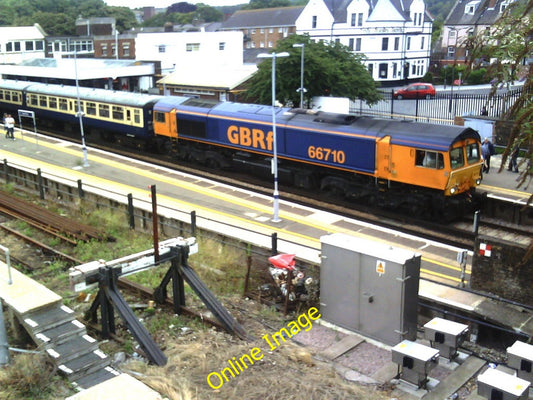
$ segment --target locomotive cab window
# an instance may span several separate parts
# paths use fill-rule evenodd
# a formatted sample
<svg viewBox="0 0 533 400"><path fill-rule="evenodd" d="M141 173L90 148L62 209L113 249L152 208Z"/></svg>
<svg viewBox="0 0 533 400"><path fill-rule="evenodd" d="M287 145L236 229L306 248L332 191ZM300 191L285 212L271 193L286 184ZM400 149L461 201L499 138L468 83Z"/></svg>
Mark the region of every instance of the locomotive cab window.
<svg viewBox="0 0 533 400"><path fill-rule="evenodd" d="M431 151L421 150L416 150L416 158L415 165L428 168L439 169L444 169L444 159L442 153L435 152Z"/></svg>
<svg viewBox="0 0 533 400"><path fill-rule="evenodd" d="M455 148L450 151L450 160L451 168L454 169L459 168L464 166L464 159L463 148Z"/></svg>
<svg viewBox="0 0 533 400"><path fill-rule="evenodd" d="M480 161L480 154L479 147L477 143L473 143L466 146L466 148L467 162L470 164L475 163Z"/></svg>
<svg viewBox="0 0 533 400"><path fill-rule="evenodd" d="M156 111L155 113L154 111L154 118L155 122L160 123L165 123L165 113Z"/></svg>

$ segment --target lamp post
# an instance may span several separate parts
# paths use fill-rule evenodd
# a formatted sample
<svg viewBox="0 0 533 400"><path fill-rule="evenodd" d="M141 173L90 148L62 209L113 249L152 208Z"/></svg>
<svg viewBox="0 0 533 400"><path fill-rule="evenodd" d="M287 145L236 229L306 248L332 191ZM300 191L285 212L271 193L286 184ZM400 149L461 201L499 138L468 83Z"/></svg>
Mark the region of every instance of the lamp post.
<svg viewBox="0 0 533 400"><path fill-rule="evenodd" d="M81 103L79 89L78 75L77 62L77 51L75 48L74 53L75 77L76 88L77 98L77 115L79 119L81 139L82 144L83 158L83 167L88 167L89 165L87 155L87 150L86 146L85 141L84 131L82 118L84 113L81 108Z"/></svg>
<svg viewBox="0 0 533 400"><path fill-rule="evenodd" d="M300 48L302 49L301 54L301 73L300 86L298 90L296 91L300 92L300 108L303 108L303 101L304 93L307 91L304 87L304 60L305 44L301 43L297 43L292 45L293 48Z"/></svg>
<svg viewBox="0 0 533 400"><path fill-rule="evenodd" d="M115 59L118 60L119 58L118 38L119 31L118 33L118 31L115 27Z"/></svg>
<svg viewBox="0 0 533 400"><path fill-rule="evenodd" d="M277 152L276 118L275 101L276 101L275 90L275 78L276 58L281 57L288 57L290 53L286 52L278 53L272 52L274 53L262 53L257 56L259 58L272 58L272 123L273 147L272 172L274 176L274 190L273 197L274 209L273 222L280 222L279 213L279 202L278 179Z"/></svg>

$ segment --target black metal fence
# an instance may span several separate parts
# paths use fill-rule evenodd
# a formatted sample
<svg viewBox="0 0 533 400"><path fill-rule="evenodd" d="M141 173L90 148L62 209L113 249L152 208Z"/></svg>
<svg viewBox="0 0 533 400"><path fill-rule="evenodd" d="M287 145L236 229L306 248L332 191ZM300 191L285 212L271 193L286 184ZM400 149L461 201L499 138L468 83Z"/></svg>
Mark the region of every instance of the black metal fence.
<svg viewBox="0 0 533 400"><path fill-rule="evenodd" d="M358 115L371 115L389 118L404 119L441 124L454 124L455 116L482 115L482 110L486 110L486 115L491 118L499 119L503 118L509 109L522 94L522 88L507 91L490 96L489 94L478 94L462 93L460 87L452 92L438 93L435 98L429 99L424 98L408 100L398 100L393 98L393 90L381 92L383 96L383 100L369 107L363 100L350 101L350 113Z"/></svg>

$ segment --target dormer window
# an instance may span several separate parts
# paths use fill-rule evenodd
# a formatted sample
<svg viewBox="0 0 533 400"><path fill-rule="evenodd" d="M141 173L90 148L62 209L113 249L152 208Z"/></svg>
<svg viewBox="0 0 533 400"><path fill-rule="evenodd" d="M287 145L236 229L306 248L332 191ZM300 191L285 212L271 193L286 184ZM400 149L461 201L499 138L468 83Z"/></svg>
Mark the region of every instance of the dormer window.
<svg viewBox="0 0 533 400"><path fill-rule="evenodd" d="M467 3L465 7L465 14L474 15L480 3L480 1L471 1Z"/></svg>
<svg viewBox="0 0 533 400"><path fill-rule="evenodd" d="M503 13L505 9L506 9L510 2L506 1L500 4L500 8L499 12L502 13Z"/></svg>

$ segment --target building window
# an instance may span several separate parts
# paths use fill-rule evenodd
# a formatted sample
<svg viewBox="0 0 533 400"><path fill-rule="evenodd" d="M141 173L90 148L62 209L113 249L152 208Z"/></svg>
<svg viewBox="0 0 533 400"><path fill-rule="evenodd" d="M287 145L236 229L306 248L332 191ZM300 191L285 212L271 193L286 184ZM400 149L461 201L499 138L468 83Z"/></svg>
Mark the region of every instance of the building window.
<svg viewBox="0 0 533 400"><path fill-rule="evenodd" d="M421 48L423 51L425 42L425 37L421 37Z"/></svg>
<svg viewBox="0 0 533 400"><path fill-rule="evenodd" d="M107 44L102 44L101 47L102 56L106 56L108 55L107 52Z"/></svg>
<svg viewBox="0 0 533 400"><path fill-rule="evenodd" d="M386 63L382 63L380 64L379 65L379 78L384 79L388 78L387 77L388 68L388 64Z"/></svg>
<svg viewBox="0 0 533 400"><path fill-rule="evenodd" d="M35 44L35 49L37 50L41 50L41 52L44 48L44 41L36 41Z"/></svg>
<svg viewBox="0 0 533 400"><path fill-rule="evenodd" d="M394 49L395 51L399 50L399 42L400 38L399 37L395 37L394 40Z"/></svg>
<svg viewBox="0 0 533 400"><path fill-rule="evenodd" d="M358 13L358 19L357 26L362 26L363 24L363 13Z"/></svg>
<svg viewBox="0 0 533 400"><path fill-rule="evenodd" d="M357 15L354 13L352 13L351 16L351 26L355 26L356 24L356 19Z"/></svg>
<svg viewBox="0 0 533 400"><path fill-rule="evenodd" d="M455 54L455 46L449 46L448 49L448 58L453 58Z"/></svg>
<svg viewBox="0 0 533 400"><path fill-rule="evenodd" d="M219 42L219 50L221 51L225 50L225 42Z"/></svg>
<svg viewBox="0 0 533 400"><path fill-rule="evenodd" d="M368 68L368 71L371 77L373 77L373 73L374 65L373 63L370 63L367 68Z"/></svg>
<svg viewBox="0 0 533 400"><path fill-rule="evenodd" d="M25 44L25 50L28 51L33 51L34 49L34 42L32 41L26 41Z"/></svg>
<svg viewBox="0 0 533 400"><path fill-rule="evenodd" d="M269 33L272 34L273 32L273 28L269 28Z"/></svg>
<svg viewBox="0 0 533 400"><path fill-rule="evenodd" d="M158 52L161 53L166 53L166 45L159 45L158 48Z"/></svg>
<svg viewBox="0 0 533 400"><path fill-rule="evenodd" d="M356 44L355 49L357 51L361 51L361 44L362 40L361 38L357 38L356 40Z"/></svg>
<svg viewBox="0 0 533 400"><path fill-rule="evenodd" d="M12 52L13 46L12 42L8 42L6 45L6 52Z"/></svg>
<svg viewBox="0 0 533 400"><path fill-rule="evenodd" d="M123 51L123 57L129 57L130 55L130 44L128 43L123 43L122 47Z"/></svg>
<svg viewBox="0 0 533 400"><path fill-rule="evenodd" d="M410 50L411 44L411 37L408 37L407 40L406 50Z"/></svg>
<svg viewBox="0 0 533 400"><path fill-rule="evenodd" d="M313 16L312 19L312 28L317 28L317 16Z"/></svg>
<svg viewBox="0 0 533 400"><path fill-rule="evenodd" d="M271 41L268 42L268 47L271 48L273 47L273 42Z"/></svg>
<svg viewBox="0 0 533 400"><path fill-rule="evenodd" d="M264 28L260 28L260 33L263 34L264 32Z"/></svg>
<svg viewBox="0 0 533 400"><path fill-rule="evenodd" d="M355 50L354 49L354 38L350 38L349 41L349 46L348 46L351 51Z"/></svg>
<svg viewBox="0 0 533 400"><path fill-rule="evenodd" d="M256 29L254 28L251 29L251 34L255 34L256 33Z"/></svg>
<svg viewBox="0 0 533 400"><path fill-rule="evenodd" d="M387 38L382 38L382 49L380 50L385 51L389 50L388 49L388 43L389 39Z"/></svg>
<svg viewBox="0 0 533 400"><path fill-rule="evenodd" d="M200 49L200 43L187 43L186 46L186 51L188 52L199 51Z"/></svg>
<svg viewBox="0 0 533 400"><path fill-rule="evenodd" d="M283 28L281 27L278 28L278 33L283 33Z"/></svg>
<svg viewBox="0 0 533 400"><path fill-rule="evenodd" d="M264 48L265 46L264 42L262 41L260 41L260 48Z"/></svg>

